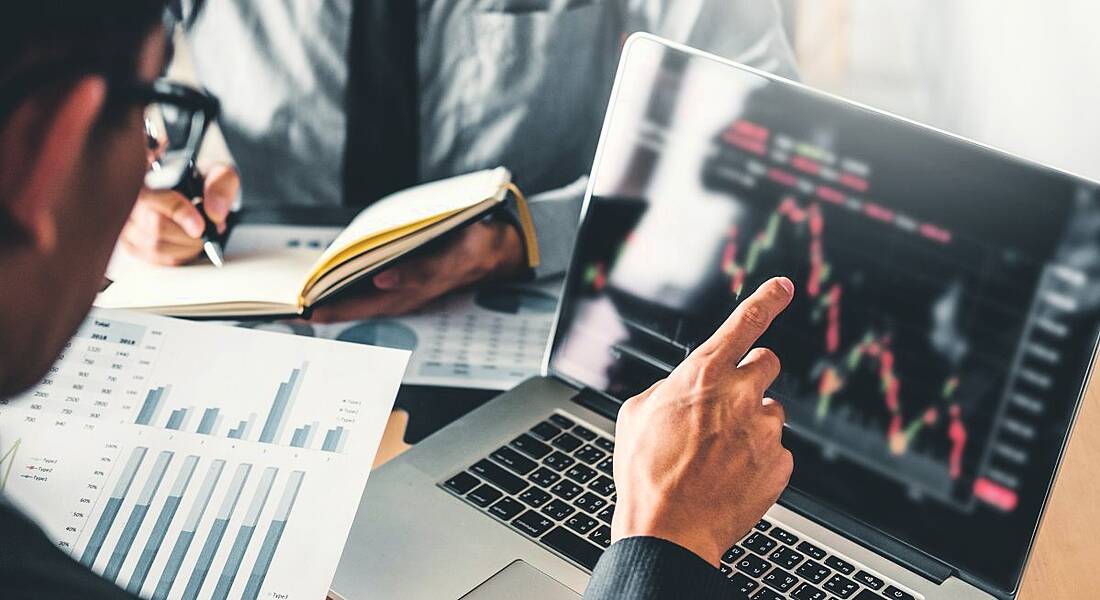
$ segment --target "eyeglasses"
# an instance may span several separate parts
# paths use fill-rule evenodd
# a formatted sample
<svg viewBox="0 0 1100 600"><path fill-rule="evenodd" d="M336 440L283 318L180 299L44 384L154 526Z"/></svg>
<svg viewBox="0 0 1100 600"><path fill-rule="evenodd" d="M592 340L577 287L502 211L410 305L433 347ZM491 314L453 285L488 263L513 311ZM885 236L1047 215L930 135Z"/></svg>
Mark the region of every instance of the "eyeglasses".
<svg viewBox="0 0 1100 600"><path fill-rule="evenodd" d="M122 83L108 81L108 105L129 104L145 104L144 115L145 145L149 166L145 179L145 186L154 189L169 189L177 186L188 176L209 124L215 120L219 112L219 103L213 95L190 86L164 79L159 79L153 82L129 81ZM77 77L88 72L78 67L57 65L33 69L12 77L2 83L0 98L0 119L5 118L29 93L66 77Z"/></svg>

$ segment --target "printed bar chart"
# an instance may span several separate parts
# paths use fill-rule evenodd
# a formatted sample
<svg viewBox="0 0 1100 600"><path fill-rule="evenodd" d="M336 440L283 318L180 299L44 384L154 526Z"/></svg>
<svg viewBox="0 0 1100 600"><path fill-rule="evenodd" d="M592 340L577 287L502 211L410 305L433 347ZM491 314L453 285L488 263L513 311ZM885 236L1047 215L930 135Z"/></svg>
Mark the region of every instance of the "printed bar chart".
<svg viewBox="0 0 1100 600"><path fill-rule="evenodd" d="M204 412L201 420L196 432L200 434L212 435L217 428L220 417L218 408L207 408Z"/></svg>
<svg viewBox="0 0 1100 600"><path fill-rule="evenodd" d="M133 449L122 474L106 504L105 508L93 531L90 540L83 553L80 562L89 568L94 564L118 513L148 449L144 447L138 446Z"/></svg>
<svg viewBox="0 0 1100 600"><path fill-rule="evenodd" d="M171 430L185 430L187 424L193 408L191 407L174 410L171 414L165 427L165 428Z"/></svg>
<svg viewBox="0 0 1100 600"><path fill-rule="evenodd" d="M258 595L276 551L306 472L298 470L292 473L288 481L284 492L268 530L242 596L245 599L256 599Z"/></svg>
<svg viewBox="0 0 1100 600"><path fill-rule="evenodd" d="M164 386L149 390L137 417L135 423L141 425L151 425L155 419L163 403L164 398L170 389L170 386Z"/></svg>
<svg viewBox="0 0 1100 600"><path fill-rule="evenodd" d="M260 435L259 441L263 443L278 443L285 423L285 418L296 396L308 363L304 363L299 369L294 369L286 382L281 383Z"/></svg>
<svg viewBox="0 0 1100 600"><path fill-rule="evenodd" d="M338 426L333 429L331 429L327 432L322 444L322 451L335 452L339 452L342 448L346 440L346 432L342 426Z"/></svg>
<svg viewBox="0 0 1100 600"><path fill-rule="evenodd" d="M152 564L160 548L164 541L169 527L174 518L181 500L187 489L199 460L199 456L191 455L185 459L183 467L177 476L166 501L161 510L153 529L139 558L134 572L131 577L126 589L133 594L138 594L145 582Z"/></svg>
<svg viewBox="0 0 1100 600"><path fill-rule="evenodd" d="M213 494L225 465L225 460L218 459L212 462L203 481L198 497L192 507L174 546L152 597L155 600L161 600L166 599L173 585L194 537L198 525L211 501ZM129 589L133 594L138 592L134 589ZM140 590L141 584L137 584L137 590ZM131 586L135 585L132 580Z"/></svg>
<svg viewBox="0 0 1100 600"><path fill-rule="evenodd" d="M247 513L238 533L214 591L213 598L221 600L227 598L235 577L241 567L246 551L254 533L259 516L265 505L278 470L276 467L269 467L264 470Z"/></svg>
<svg viewBox="0 0 1100 600"><path fill-rule="evenodd" d="M192 600L196 598L204 583L211 566L214 557L223 538L230 519L235 509L253 465L242 463L238 467L223 500L216 518L213 523L182 597L187 600Z"/></svg>
<svg viewBox="0 0 1100 600"><path fill-rule="evenodd" d="M170 451L162 451L158 455L151 472L143 487L137 502L132 509L121 536L117 542L106 567L103 576L110 581L115 581L123 563L130 551L138 531L142 524L154 497L164 477L166 471L173 457L174 453Z"/></svg>

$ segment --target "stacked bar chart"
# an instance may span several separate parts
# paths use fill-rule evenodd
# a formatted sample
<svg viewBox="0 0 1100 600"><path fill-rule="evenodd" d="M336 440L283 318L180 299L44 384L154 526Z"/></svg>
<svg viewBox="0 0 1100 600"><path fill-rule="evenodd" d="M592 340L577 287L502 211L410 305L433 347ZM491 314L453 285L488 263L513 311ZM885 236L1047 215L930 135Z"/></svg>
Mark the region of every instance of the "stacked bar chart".
<svg viewBox="0 0 1100 600"><path fill-rule="evenodd" d="M190 455L185 460L184 465L175 479L167 499L161 510L154 527L142 551L134 572L131 576L126 590L134 594L138 594L145 582L152 564L165 540L168 529L174 518L182 498L188 487L200 458L195 455ZM216 461L223 464L225 461Z"/></svg>
<svg viewBox="0 0 1100 600"><path fill-rule="evenodd" d="M197 562L184 590L183 598L188 599L196 598L204 583L212 565L214 557L223 539L230 520L235 510L253 465L242 463L237 468L231 483L225 494L216 517L211 526ZM170 582L167 587L172 587Z"/></svg>
<svg viewBox="0 0 1100 600"><path fill-rule="evenodd" d="M121 536L117 542L103 575L108 580L115 581L124 561L128 556L139 529L142 525L151 503L160 486L174 453L170 451L161 451L158 456L136 503L131 510L130 515L126 523Z"/></svg>
<svg viewBox="0 0 1100 600"><path fill-rule="evenodd" d="M238 531L228 558L224 566L215 588L213 598L217 600L224 600L228 595L237 573L241 568L244 557L255 531L260 514L266 503L278 469L274 467L269 467L264 470L249 507L244 520Z"/></svg>
<svg viewBox="0 0 1100 600"><path fill-rule="evenodd" d="M243 595L244 600L253 600L257 598L274 556L306 473L299 470L292 473L286 486L275 515L271 523L252 571L248 579Z"/></svg>
<svg viewBox="0 0 1100 600"><path fill-rule="evenodd" d="M117 482L95 527L80 560L83 565L90 567L95 563L106 539L108 533L112 527L125 498L140 466L149 448L140 446L134 448L120 477Z"/></svg>
<svg viewBox="0 0 1100 600"><path fill-rule="evenodd" d="M152 595L153 599L166 599L175 582L185 557L189 550L199 524L210 502L225 465L225 461L218 459L210 464L197 497L177 538L159 581ZM129 590L135 594L139 592L144 582L136 582L132 580ZM243 475L239 484L243 486Z"/></svg>

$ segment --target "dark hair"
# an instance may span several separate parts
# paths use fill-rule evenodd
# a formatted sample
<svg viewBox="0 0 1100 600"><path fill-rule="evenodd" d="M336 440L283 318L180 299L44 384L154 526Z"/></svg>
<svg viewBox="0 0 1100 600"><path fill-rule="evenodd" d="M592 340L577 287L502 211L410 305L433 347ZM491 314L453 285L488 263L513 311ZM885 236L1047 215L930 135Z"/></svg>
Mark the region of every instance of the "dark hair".
<svg viewBox="0 0 1100 600"><path fill-rule="evenodd" d="M97 73L112 81L128 82L135 77L139 55L144 42L154 27L165 19L166 12L163 0L27 0L19 3L0 22L0 122L6 119L9 113L25 96L49 85L62 85L84 74Z"/></svg>

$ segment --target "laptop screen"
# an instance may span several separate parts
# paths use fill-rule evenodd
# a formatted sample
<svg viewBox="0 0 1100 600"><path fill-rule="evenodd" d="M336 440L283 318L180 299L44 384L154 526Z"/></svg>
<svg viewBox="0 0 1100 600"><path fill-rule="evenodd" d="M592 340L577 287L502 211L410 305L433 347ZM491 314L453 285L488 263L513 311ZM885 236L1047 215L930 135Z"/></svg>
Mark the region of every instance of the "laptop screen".
<svg viewBox="0 0 1100 600"><path fill-rule="evenodd" d="M789 275L797 286L796 299L761 342L778 353L784 371L769 393L783 402L789 420L783 443L795 454L794 488L956 567L969 579L1007 591L1015 588L1093 356L1100 313L1100 201L1095 185L920 126L702 56L672 50L648 38L634 39L628 49L602 140L551 356L554 373L623 400L664 375L712 332L742 298L771 276Z"/></svg>

